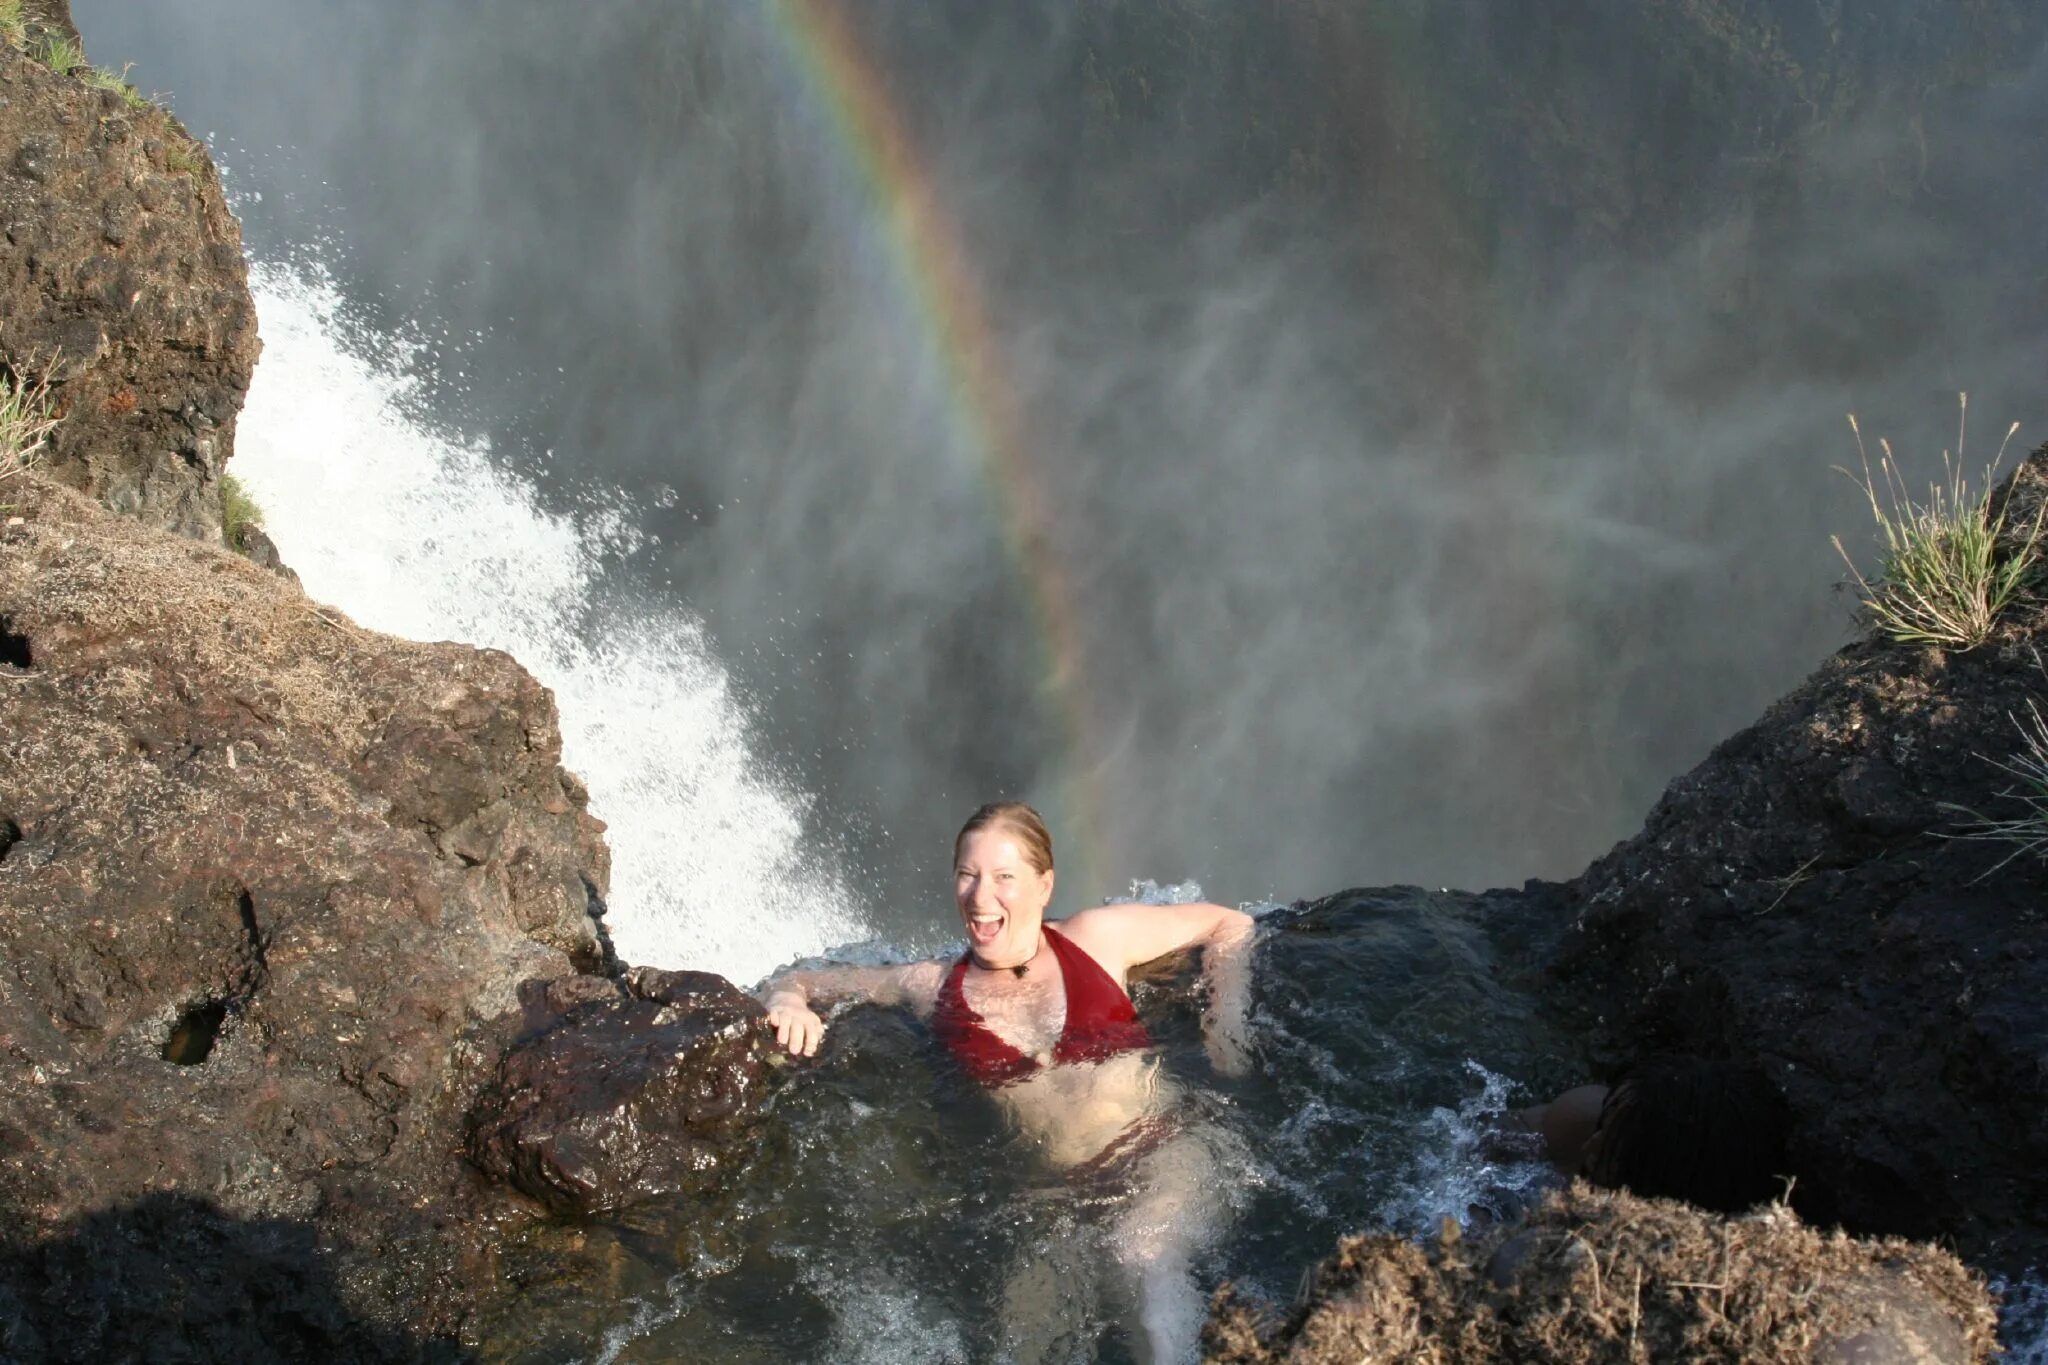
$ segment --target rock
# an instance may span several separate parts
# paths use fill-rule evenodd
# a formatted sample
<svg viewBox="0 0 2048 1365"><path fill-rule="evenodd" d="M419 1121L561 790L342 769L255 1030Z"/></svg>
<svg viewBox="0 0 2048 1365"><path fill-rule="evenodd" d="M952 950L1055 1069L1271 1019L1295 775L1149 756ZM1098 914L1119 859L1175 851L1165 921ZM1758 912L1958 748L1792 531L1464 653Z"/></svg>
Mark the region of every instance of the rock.
<svg viewBox="0 0 2048 1365"><path fill-rule="evenodd" d="M87 1214L41 1245L0 1250L0 1360L104 1360L334 1362L460 1361L464 1357L456 1341L428 1341L366 1320L350 1306L336 1278L336 1267L306 1223L275 1219L238 1219L184 1195L156 1194L129 1207Z"/></svg>
<svg viewBox="0 0 2048 1365"><path fill-rule="evenodd" d="M27 1243L66 1235L77 1219L172 1191L239 1219L312 1219L324 1247L361 1250L352 1284L393 1278L367 1299L423 1317L490 1284L450 1269L477 1236L464 1225L476 1182L459 1158L463 1117L499 1046L521 1027L517 982L570 977L605 960L590 908L607 881L607 854L579 783L563 771L551 696L504 653L380 637L309 601L294 585L221 549L139 526L32 472L9 480L0 532L0 1141L0 1220Z"/></svg>
<svg viewBox="0 0 2048 1365"><path fill-rule="evenodd" d="M731 1153L760 1112L772 1043L761 1006L718 975L635 968L620 985L594 976L542 984L540 1008L561 1013L506 1054L473 1116L467 1151L478 1168L556 1211L576 1215L612 1212L653 1197L708 1194L722 1179Z"/></svg>
<svg viewBox="0 0 2048 1365"><path fill-rule="evenodd" d="M230 548L240 553L252 563L285 578L296 586L300 582L295 572L285 564L275 543L262 528L251 525L242 527L236 535L228 538Z"/></svg>
<svg viewBox="0 0 2048 1365"><path fill-rule="evenodd" d="M66 36L74 42L80 42L79 34L70 12L70 0L24 0L22 7L24 17L32 31L39 30L53 32Z"/></svg>
<svg viewBox="0 0 2048 1365"><path fill-rule="evenodd" d="M1898 1241L1863 1241L1815 1232L1782 1206L1727 1220L1672 1202L1599 1192L1582 1185L1554 1195L1524 1221L1477 1239L1447 1237L1431 1247L1390 1235L1349 1238L1308 1279L1298 1303L1284 1316L1269 1313L1227 1286L1216 1297L1203 1333L1204 1359L1214 1362L1501 1362L1568 1365L1597 1360L1755 1362L1759 1365L1962 1365L1989 1359L1996 1317L1983 1284L1944 1250Z"/></svg>
<svg viewBox="0 0 2048 1365"><path fill-rule="evenodd" d="M1999 1270L2048 1261L2048 1133L2039 1120L2048 1110L2048 861L2005 844L1960 838L1983 820L2024 814L2005 763L2021 742L2016 722L2048 697L2041 657L2048 612L2038 601L2014 613L1995 639L1969 652L1946 652L1873 640L1851 645L1668 789L1639 835L1615 847L1567 889L1571 927L1555 965L1555 995L1577 1005L1597 1052L1612 1062L1655 1049L1742 1060L1764 1069L1792 1107L1796 1197L1810 1214L1861 1231L1951 1237L1964 1256ZM2001 493L2017 518L2038 516L2048 475L2047 447L2030 458Z"/></svg>
<svg viewBox="0 0 2048 1365"><path fill-rule="evenodd" d="M260 347L237 226L205 149L168 113L59 74L0 43L0 214L8 244L0 256L0 364L17 379L50 379L50 394L63 419L41 459L46 472L121 512L192 537L218 539L221 527L219 478L232 454L236 420ZM63 0L41 0L27 15L36 27L75 35Z"/></svg>

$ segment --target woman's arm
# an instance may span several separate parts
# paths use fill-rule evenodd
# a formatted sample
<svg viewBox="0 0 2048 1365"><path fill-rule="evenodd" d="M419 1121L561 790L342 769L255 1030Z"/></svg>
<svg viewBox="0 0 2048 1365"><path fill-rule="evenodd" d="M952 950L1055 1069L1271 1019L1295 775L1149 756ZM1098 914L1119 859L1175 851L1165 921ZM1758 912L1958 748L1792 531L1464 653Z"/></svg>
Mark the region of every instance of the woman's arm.
<svg viewBox="0 0 2048 1365"><path fill-rule="evenodd" d="M942 963L927 961L900 966L877 968L847 966L784 972L769 979L759 993L779 1042L793 1055L814 1056L826 1026L817 1011L842 1002L861 1002L889 1005L907 1005L920 1014L929 1014L945 970Z"/></svg>
<svg viewBox="0 0 2048 1365"><path fill-rule="evenodd" d="M1249 1063L1247 1029L1250 995L1252 945L1257 922L1240 910L1208 903L1149 905L1132 903L1096 907L1073 916L1059 927L1122 981L1132 967L1190 947L1201 947L1207 999L1204 1012L1204 1042L1213 1065L1226 1075L1240 1075Z"/></svg>

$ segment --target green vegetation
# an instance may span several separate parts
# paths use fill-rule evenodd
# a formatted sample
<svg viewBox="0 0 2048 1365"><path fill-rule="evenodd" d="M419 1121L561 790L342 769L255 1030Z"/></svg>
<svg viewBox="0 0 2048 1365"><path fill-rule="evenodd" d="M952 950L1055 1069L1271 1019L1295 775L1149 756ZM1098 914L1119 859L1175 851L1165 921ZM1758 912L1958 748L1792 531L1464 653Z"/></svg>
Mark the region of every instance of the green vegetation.
<svg viewBox="0 0 2048 1365"><path fill-rule="evenodd" d="M261 527L263 520L261 509L232 474L223 473L220 478L222 509L222 535L228 546L239 551L244 548L244 534L248 529Z"/></svg>
<svg viewBox="0 0 2048 1365"><path fill-rule="evenodd" d="M1991 487L2005 444L1985 472L1984 488L1973 493L1963 475L1961 457L1967 414L1967 395L1959 395L1962 412L1956 455L1943 451L1946 479L1931 485L1925 502L1916 502L1906 490L1887 441L1880 441L1882 484L1872 474L1856 417L1849 418L1862 458L1862 477L1857 481L1866 493L1880 544L1878 570L1867 580L1836 536L1832 541L1857 581L1870 623L1899 643L1968 649L1985 641L2000 613L2025 594L2041 563L2042 513L2035 516L2031 526L2008 533L2006 507L1991 515ZM2018 428L2016 421L2006 434L2006 445Z"/></svg>
<svg viewBox="0 0 2048 1365"><path fill-rule="evenodd" d="M31 53L35 59L59 74L69 74L86 65L84 52L80 44L66 35L46 31L40 36Z"/></svg>
<svg viewBox="0 0 2048 1365"><path fill-rule="evenodd" d="M2026 718L2012 717L2018 732L2019 745L2007 760L1992 762L2014 779L2014 784L1998 796L2019 801L2022 812L2004 819L1990 819L1960 807L1949 808L1971 816L1974 823L1965 827L1959 837L2011 844L2013 852L1990 871L1995 871L2023 853L2048 859L2048 722L2037 705L2029 700Z"/></svg>
<svg viewBox="0 0 2048 1365"><path fill-rule="evenodd" d="M80 77L89 87L113 92L120 96L129 109L138 111L151 107L150 101L126 79L127 73L132 67L132 62L117 73L107 68L87 67L80 73Z"/></svg>
<svg viewBox="0 0 2048 1365"><path fill-rule="evenodd" d="M204 152L196 140L171 143L165 155L166 168L171 172L197 178L205 164Z"/></svg>
<svg viewBox="0 0 2048 1365"><path fill-rule="evenodd" d="M0 483L6 482L34 463L58 420L52 413L47 380L23 382L0 374Z"/></svg>
<svg viewBox="0 0 2048 1365"><path fill-rule="evenodd" d="M22 0L0 0L0 41L27 52L31 57L59 74L75 74L89 87L116 93L132 111L151 107L151 101L127 80L132 63L117 71L88 65L81 45L66 34L44 31L32 43Z"/></svg>

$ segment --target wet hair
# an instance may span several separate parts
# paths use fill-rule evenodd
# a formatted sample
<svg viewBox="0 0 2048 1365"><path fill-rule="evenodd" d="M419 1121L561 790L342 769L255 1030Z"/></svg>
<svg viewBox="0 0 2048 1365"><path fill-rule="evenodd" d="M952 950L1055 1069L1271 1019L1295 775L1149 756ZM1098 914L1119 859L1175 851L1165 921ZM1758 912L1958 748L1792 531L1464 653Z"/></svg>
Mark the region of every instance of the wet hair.
<svg viewBox="0 0 2048 1365"><path fill-rule="evenodd" d="M1736 1213L1784 1193L1789 1114L1781 1096L1759 1070L1743 1064L1688 1058L1653 1058L1637 1065L1616 1082L1604 1101L1597 1130L1599 1141L1582 1174L1598 1185L1627 1189L1638 1196L1674 1198L1719 1212Z"/></svg>
<svg viewBox="0 0 2048 1365"><path fill-rule="evenodd" d="M955 853L968 835L982 829L994 827L1015 837L1026 861L1039 873L1051 871L1054 866L1051 837L1038 813L1031 805L1016 801L999 801L983 805L971 815L956 836Z"/></svg>

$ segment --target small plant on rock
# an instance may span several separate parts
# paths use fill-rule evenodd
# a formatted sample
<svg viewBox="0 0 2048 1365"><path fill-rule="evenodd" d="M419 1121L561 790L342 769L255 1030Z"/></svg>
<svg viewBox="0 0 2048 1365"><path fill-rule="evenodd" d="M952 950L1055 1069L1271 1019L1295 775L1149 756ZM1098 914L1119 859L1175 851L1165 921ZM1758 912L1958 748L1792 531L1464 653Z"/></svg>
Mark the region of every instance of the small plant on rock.
<svg viewBox="0 0 2048 1365"><path fill-rule="evenodd" d="M239 551L245 549L244 536L248 529L262 527L263 517L262 510L233 475L224 473L220 477L222 505L222 532L224 540L228 546Z"/></svg>
<svg viewBox="0 0 2048 1365"><path fill-rule="evenodd" d="M79 77L90 87L115 93L120 97L129 109L138 112L150 107L150 101L134 86L127 81L127 73L132 67L132 62L119 72L99 67L86 67Z"/></svg>
<svg viewBox="0 0 2048 1365"><path fill-rule="evenodd" d="M188 140L181 142L172 142L165 154L166 168L172 173L197 178L205 165L204 154L197 141Z"/></svg>
<svg viewBox="0 0 2048 1365"><path fill-rule="evenodd" d="M2010 844L2013 851L1991 871L1996 871L2014 858L2028 854L2048 860L2048 720L2033 700L2028 701L2026 717L2012 716L2018 735L2018 745L2006 760L1990 760L2013 780L2013 784L1998 794L2000 798L2019 802L2018 813L1995 820L1960 807L1950 807L1972 819L1958 837Z"/></svg>
<svg viewBox="0 0 2048 1365"><path fill-rule="evenodd" d="M34 463L58 422L49 399L47 379L27 383L0 374L0 484L4 484Z"/></svg>
<svg viewBox="0 0 2048 1365"><path fill-rule="evenodd" d="M59 74L69 74L86 65L84 52L79 43L65 35L57 33L44 33L36 44L31 54L38 61Z"/></svg>
<svg viewBox="0 0 2048 1365"><path fill-rule="evenodd" d="M0 0L0 41L18 49L26 49L28 42L27 24L21 0Z"/></svg>
<svg viewBox="0 0 2048 1365"><path fill-rule="evenodd" d="M1945 479L1931 484L1926 501L1916 501L1906 489L1888 441L1880 440L1882 481L1873 476L1855 415L1848 417L1862 457L1862 478L1843 469L1866 493L1880 544L1878 570L1868 579L1858 570L1838 537L1831 538L1858 584L1871 625L1899 643L1968 649L1985 641L1999 615L2025 593L2041 562L2043 518L2037 514L2031 525L2008 531L2006 511L1991 512L1991 492L1996 469L2019 424L2013 423L1979 490L1969 489L1961 459L1967 416L1967 394L1959 395L1962 412L1956 453L1943 452Z"/></svg>

